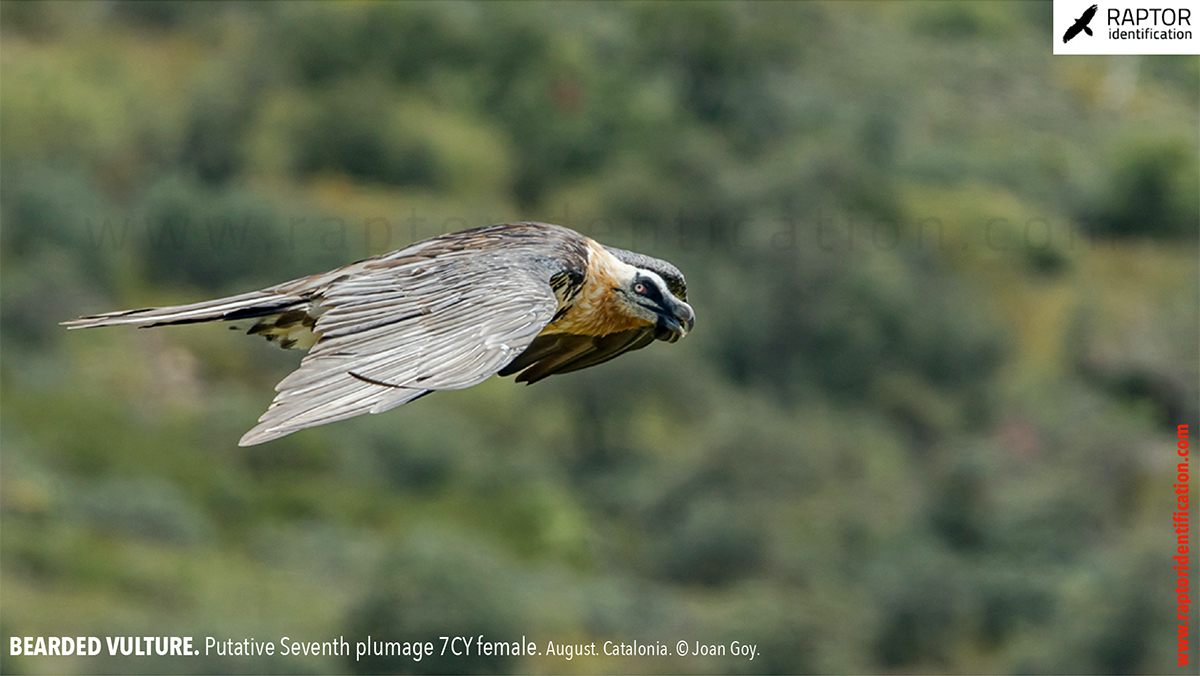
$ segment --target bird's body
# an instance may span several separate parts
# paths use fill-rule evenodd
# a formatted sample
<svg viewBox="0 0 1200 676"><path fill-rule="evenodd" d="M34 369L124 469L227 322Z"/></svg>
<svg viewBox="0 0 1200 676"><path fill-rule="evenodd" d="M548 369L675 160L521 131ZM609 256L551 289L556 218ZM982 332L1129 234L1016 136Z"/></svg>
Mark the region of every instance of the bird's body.
<svg viewBox="0 0 1200 676"><path fill-rule="evenodd" d="M1064 44L1068 42L1076 36L1082 31L1091 36L1093 33L1089 26L1090 21L1093 19L1099 7L1094 4L1089 7L1068 29L1064 34L1063 39Z"/></svg>
<svg viewBox="0 0 1200 676"><path fill-rule="evenodd" d="M669 263L631 252L607 247L564 227L539 223L511 223L451 233L418 242L400 250L253 292L189 305L107 313L65 322L71 329L125 324L143 327L225 320L287 348L310 349L298 369L278 384L276 399L254 428L241 439L241 445L261 443L301 429L363 414L386 411L434 391L470 387L497 373L528 383L598 364L659 339L673 342L687 333L695 322L682 273Z"/></svg>

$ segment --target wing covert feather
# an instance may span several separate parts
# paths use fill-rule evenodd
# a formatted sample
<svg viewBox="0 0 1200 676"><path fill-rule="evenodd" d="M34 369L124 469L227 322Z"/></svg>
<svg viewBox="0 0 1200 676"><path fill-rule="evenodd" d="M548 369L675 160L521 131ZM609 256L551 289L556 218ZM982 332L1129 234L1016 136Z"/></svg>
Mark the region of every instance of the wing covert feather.
<svg viewBox="0 0 1200 676"><path fill-rule="evenodd" d="M552 319L559 307L544 264L531 264L527 258L490 252L451 251L437 256L406 259L402 251L361 267L355 276L332 280L320 295L323 312L313 329L321 336L298 368L279 383L275 400L254 428L241 439L240 445L258 444L301 429L363 414L386 411L434 390L459 389L472 386L494 374L520 354Z"/></svg>
<svg viewBox="0 0 1200 676"><path fill-rule="evenodd" d="M566 373L597 365L610 360L627 352L643 348L654 341L653 328L638 328L600 336L590 336L556 333L538 336L526 350L498 372L502 376L517 374L516 381L531 384L552 375Z"/></svg>

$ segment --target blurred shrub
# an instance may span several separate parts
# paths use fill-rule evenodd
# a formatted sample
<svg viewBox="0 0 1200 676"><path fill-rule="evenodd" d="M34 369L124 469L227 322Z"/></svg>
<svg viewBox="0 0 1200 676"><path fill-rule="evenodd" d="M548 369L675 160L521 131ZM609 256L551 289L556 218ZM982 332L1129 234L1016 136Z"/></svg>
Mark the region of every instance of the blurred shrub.
<svg viewBox="0 0 1200 676"><path fill-rule="evenodd" d="M210 528L204 516L174 485L163 479L108 479L83 487L74 494L70 508L74 515L91 527L123 536L184 545L194 545L208 539Z"/></svg>
<svg viewBox="0 0 1200 676"><path fill-rule="evenodd" d="M444 485L452 473L452 462L447 456L446 449L417 445L411 446L380 437L374 445L385 475L397 488L419 492L433 492Z"/></svg>
<svg viewBox="0 0 1200 676"><path fill-rule="evenodd" d="M111 4L111 18L116 23L124 23L140 27L160 30L177 29L188 20L203 14L194 7L190 7L185 3L162 2L153 0L121 0Z"/></svg>
<svg viewBox="0 0 1200 676"><path fill-rule="evenodd" d="M1188 94L1192 100L1196 100L1200 95L1200 64L1196 60L1177 55L1149 55L1142 57L1142 65L1146 72L1172 86L1177 87Z"/></svg>
<svg viewBox="0 0 1200 676"><path fill-rule="evenodd" d="M986 499L984 492L985 481L982 470L968 466L960 466L941 481L939 486L934 489L937 496L930 510L931 526L949 547L956 550L979 550L984 544L983 538L990 526L985 517Z"/></svg>
<svg viewBox="0 0 1200 676"><path fill-rule="evenodd" d="M103 223L115 210L82 167L35 163L11 163L0 184L4 199L0 204L4 227L0 232L0 242L6 255L20 259L32 257L47 250L68 250L78 265L92 273L92 281L99 281L105 259L100 232Z"/></svg>
<svg viewBox="0 0 1200 676"><path fill-rule="evenodd" d="M120 247L129 246L138 256L150 278L162 283L203 288L211 292L245 290L246 286L276 283L347 263L350 223L293 207L289 209L242 186L210 187L185 174L168 174L147 187L140 203L125 217L107 223L106 244Z"/></svg>
<svg viewBox="0 0 1200 676"><path fill-rule="evenodd" d="M1093 235L1104 237L1139 237L1177 239L1193 239L1200 235L1200 170L1196 151L1180 139L1136 141L1120 153L1111 172L1108 186L1099 202L1098 211L1084 215L1083 219Z"/></svg>
<svg viewBox="0 0 1200 676"><path fill-rule="evenodd" d="M208 81L200 85L192 96L192 104L188 106L179 151L179 164L191 168L203 182L214 185L224 183L243 171L246 162L244 145L259 104L249 90L262 82L253 82L251 75L230 71L236 67L221 63L208 74Z"/></svg>
<svg viewBox="0 0 1200 676"><path fill-rule="evenodd" d="M343 83L329 90L317 101L315 114L299 133L298 170L307 173L323 172L342 173L355 178L393 185L413 185L431 187L439 185L435 160L431 149L424 139L393 124L396 100L389 90L373 82Z"/></svg>
<svg viewBox="0 0 1200 676"><path fill-rule="evenodd" d="M948 664L952 658L952 652L969 628L965 621L970 615L972 601L961 565L942 552L916 544L879 560L880 570L875 591L880 600L881 622L873 644L878 663L888 669L925 670Z"/></svg>
<svg viewBox="0 0 1200 676"><path fill-rule="evenodd" d="M80 625L136 634L192 617L177 633L200 635L248 617L260 638L281 631L412 640L452 634L699 636L759 642L757 659L710 662L714 672L1161 671L1172 661L1144 553L1155 548L1158 421L1195 419L1196 392L1166 375L1195 371L1195 255L1176 245L1196 234L1195 58L1145 58L1125 111L1095 107L1107 60L1073 60L1067 77L1028 45L1049 38L1049 3L925 3L888 7L804 3L498 4L398 3L4 4L0 114L4 481L4 633L43 634L47 606ZM671 259L687 272L700 322L694 336L525 390L494 382L242 451L231 446L297 356L212 329L67 333L54 323L74 313L245 290L333 267L429 233L515 217L558 220L607 242ZM423 661L96 661L99 671L544 671L544 662L474 656ZM425 223L351 248L355 218L404 219ZM971 236L984 217L1002 219L1020 251L996 255ZM1067 210L1099 237L1173 240L1074 250ZM1101 140L1152 125L1164 128L1109 154ZM43 471L34 482L10 461L12 438ZM438 529L413 535L370 576L379 554L420 521ZM1109 323L1081 336L1060 329L1084 311ZM929 214L946 224L931 246L912 221ZM632 659L610 669L649 672L667 663ZM1046 221L1045 247L1018 224ZM54 483L79 487L60 501Z"/></svg>
<svg viewBox="0 0 1200 676"><path fill-rule="evenodd" d="M1161 639L1176 629L1171 597L1154 590L1170 589L1170 571L1157 564L1156 557L1137 556L1118 564L1107 551L1090 573L1077 576L1062 586L1054 620L1053 642L1044 645L1042 653L1017 666L1021 671L1048 673L1079 669L1092 673L1124 674L1145 672L1152 661L1165 659L1173 642Z"/></svg>
<svg viewBox="0 0 1200 676"><path fill-rule="evenodd" d="M302 80L311 85L334 81L342 77L368 72L406 82L420 80L446 66L460 66L474 54L475 43L464 36L455 18L456 10L445 6L435 9L421 2L378 3L362 8L347 8L317 3L282 12L274 23L271 38L277 41L285 63L294 68Z"/></svg>
<svg viewBox="0 0 1200 676"><path fill-rule="evenodd" d="M57 3L25 2L27 3L11 3L4 6L4 29L32 40L43 40L56 37L69 21L63 15L69 9Z"/></svg>
<svg viewBox="0 0 1200 676"><path fill-rule="evenodd" d="M435 653L419 661L403 656L374 656L347 660L345 666L353 673L449 674L470 673L494 674L515 671L518 662L510 656L480 655L475 649L467 656L441 655L441 636L482 636L492 640L513 640L522 634L519 610L510 603L504 563L482 551L478 543L423 532L412 536L403 548L385 562L368 596L356 605L349 615L347 634L386 641L414 641L435 643Z"/></svg>
<svg viewBox="0 0 1200 676"><path fill-rule="evenodd" d="M976 396L976 385L987 380L1003 360L1003 337L981 312L970 312L969 291L942 283L948 272L910 252L872 252L873 261L857 264L853 272L837 269L839 265L849 265L847 252L815 255L780 249L763 255L768 262L742 277L733 288L750 289L762 296L761 315L751 319L754 331L741 330L746 320L735 294L723 314L732 324L720 336L723 361L738 378L769 383L778 394L790 399L800 396L806 383L814 383L839 396L854 398L876 389L889 372L913 373L936 389Z"/></svg>
<svg viewBox="0 0 1200 676"><path fill-rule="evenodd" d="M568 46L552 42L541 48L545 53L535 60L524 45L512 56L522 61L517 69L507 74L504 97L496 105L495 114L512 140L516 155L516 165L510 192L520 207L527 210L539 207L548 191L599 169L613 152L626 92L615 86L611 74L606 77L592 65L574 56ZM519 39L520 33L507 39Z"/></svg>
<svg viewBox="0 0 1200 676"><path fill-rule="evenodd" d="M641 67L664 71L678 89L676 93L684 108L699 121L719 125L730 130L741 148L752 153L762 152L772 139L787 128L787 113L772 82L771 76L784 68L795 66L803 56L807 37L819 30L822 11L814 7L792 8L786 11L768 4L757 6L753 12L742 12L730 6L704 3L691 3L678 7L650 4L637 8L638 55Z"/></svg>
<svg viewBox="0 0 1200 676"><path fill-rule="evenodd" d="M67 319L79 305L78 289L85 288L98 293L113 292L116 280L111 268L117 253L105 245L102 235L104 224L114 212L113 206L100 194L82 169L40 164L29 166L6 164L8 169L0 180L0 221L0 244L6 266L4 276L4 301L0 306L0 323L5 337L30 346L52 346L63 336L58 322Z"/></svg>
<svg viewBox="0 0 1200 676"><path fill-rule="evenodd" d="M966 39L976 37L992 37L1010 33L1013 27L1011 12L1001 9L1001 5L990 3L953 2L955 3L920 3L914 6L919 8L913 21L913 29L916 34L939 39Z"/></svg>
<svg viewBox="0 0 1200 676"><path fill-rule="evenodd" d="M757 573L763 562L766 541L754 519L727 499L701 496L682 504L665 504L658 507L652 527L655 531L652 548L656 569L662 577L678 584L710 586L724 585Z"/></svg>

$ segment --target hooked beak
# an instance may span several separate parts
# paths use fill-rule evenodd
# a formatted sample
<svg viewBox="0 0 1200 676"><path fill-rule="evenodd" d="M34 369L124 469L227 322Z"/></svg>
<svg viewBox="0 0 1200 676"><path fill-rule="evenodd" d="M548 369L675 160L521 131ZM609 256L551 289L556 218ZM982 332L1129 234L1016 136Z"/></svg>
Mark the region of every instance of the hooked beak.
<svg viewBox="0 0 1200 676"><path fill-rule="evenodd" d="M668 299L667 307L658 313L658 320L655 331L655 338L669 342L675 342L689 333L694 326L695 314L691 306L685 302L672 299Z"/></svg>

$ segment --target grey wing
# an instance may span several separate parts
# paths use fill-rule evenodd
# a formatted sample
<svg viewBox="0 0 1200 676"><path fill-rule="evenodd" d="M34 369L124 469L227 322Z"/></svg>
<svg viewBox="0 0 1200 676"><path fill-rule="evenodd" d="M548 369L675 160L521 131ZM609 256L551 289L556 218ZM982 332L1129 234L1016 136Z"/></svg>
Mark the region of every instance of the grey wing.
<svg viewBox="0 0 1200 676"><path fill-rule="evenodd" d="M319 300L324 311L313 330L321 336L297 369L278 384L276 400L238 444L245 446L260 443L303 429L367 413L378 413L399 406L433 390L458 389L475 385L501 369L524 350L552 319L559 305L547 277L532 266L528 270L495 253L458 252L429 259L386 261L330 283Z"/></svg>

